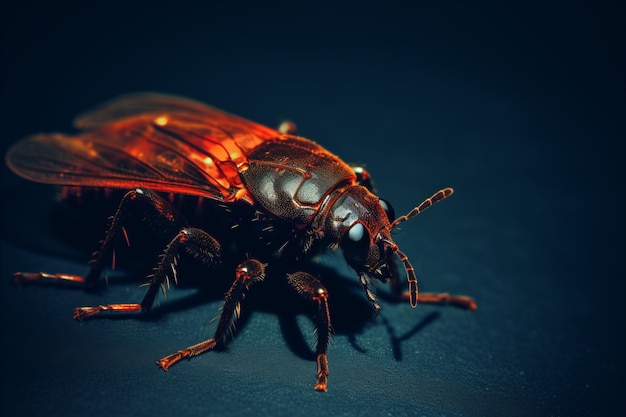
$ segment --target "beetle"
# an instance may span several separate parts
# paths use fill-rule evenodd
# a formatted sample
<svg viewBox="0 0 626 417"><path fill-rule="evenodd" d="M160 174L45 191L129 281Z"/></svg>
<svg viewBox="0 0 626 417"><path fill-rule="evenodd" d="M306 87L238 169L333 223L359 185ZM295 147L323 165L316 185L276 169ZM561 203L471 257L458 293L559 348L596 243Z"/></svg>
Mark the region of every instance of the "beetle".
<svg viewBox="0 0 626 417"><path fill-rule="evenodd" d="M404 215L396 218L390 204L376 195L369 174L360 167L351 166L313 141L294 135L291 125L275 130L189 99L154 93L138 93L120 97L78 117L74 125L81 131L74 135L53 133L32 135L14 144L6 155L6 163L13 172L29 180L68 187L126 190L85 276L56 273L15 272L15 282L71 281L87 288L94 287L103 273L107 256L113 252L116 241L123 238L128 242L127 227L130 213L139 210L153 229L167 237L165 247L147 283L147 291L141 302L77 307L73 316L80 320L106 312L146 312L151 308L159 290L168 288L170 281L178 282L177 266L180 255L186 252L211 268L228 258L236 260L234 280L226 294L222 312L213 337L160 359L156 364L165 371L177 362L226 345L231 338L244 298L253 286L265 280L274 264L289 260L298 265L324 251L340 249L349 266L354 270L366 296L376 313L381 309L370 287L371 279L391 284L392 292L415 307L417 302L448 303L472 310L477 304L471 297L424 293L418 295L417 276L408 258L390 236L393 229L454 192L451 188L442 189ZM315 307L317 377L314 390L326 391L328 374L327 348L331 334L328 292L322 281L305 270L296 269L284 276L286 284ZM198 216L200 226L190 225L168 195L196 196L208 211ZM408 290L401 289L397 259L402 264L408 284Z"/></svg>

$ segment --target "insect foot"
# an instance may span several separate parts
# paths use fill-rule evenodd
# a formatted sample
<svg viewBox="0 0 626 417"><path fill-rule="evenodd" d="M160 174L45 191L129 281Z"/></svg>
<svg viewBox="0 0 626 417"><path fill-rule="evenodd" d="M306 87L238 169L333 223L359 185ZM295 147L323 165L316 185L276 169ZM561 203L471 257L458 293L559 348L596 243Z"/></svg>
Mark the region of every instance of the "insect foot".
<svg viewBox="0 0 626 417"><path fill-rule="evenodd" d="M447 293L420 293L419 298L419 303L443 304L447 304L456 307L462 308L471 311L477 310L477 303L472 297L461 295L451 295ZM402 298L410 299L410 292L405 292Z"/></svg>
<svg viewBox="0 0 626 417"><path fill-rule="evenodd" d="M74 318L78 320L82 320L89 317L93 316L102 312L139 312L143 309L140 304L111 304L107 305L89 306L83 307L79 307L74 309Z"/></svg>
<svg viewBox="0 0 626 417"><path fill-rule="evenodd" d="M36 273L24 272L16 272L12 275L13 281L16 285L40 282L46 282L63 283L61 282L76 284L85 284L85 278L81 276L65 274L52 274L41 272Z"/></svg>
<svg viewBox="0 0 626 417"><path fill-rule="evenodd" d="M318 375L316 384L314 388L316 391L320 391L327 392L328 368L328 363L326 354L320 354L317 359L318 367Z"/></svg>
<svg viewBox="0 0 626 417"><path fill-rule="evenodd" d="M181 350L175 353L169 355L155 362L159 367L166 371L174 364L185 358L189 359L189 358L214 349L216 345L215 339L210 339Z"/></svg>

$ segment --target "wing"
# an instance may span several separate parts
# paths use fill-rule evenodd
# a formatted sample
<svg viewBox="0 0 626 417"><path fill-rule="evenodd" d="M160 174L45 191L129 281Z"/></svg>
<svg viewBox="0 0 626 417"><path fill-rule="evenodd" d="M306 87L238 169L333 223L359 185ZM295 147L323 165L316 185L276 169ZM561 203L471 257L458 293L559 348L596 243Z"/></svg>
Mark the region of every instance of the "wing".
<svg viewBox="0 0 626 417"><path fill-rule="evenodd" d="M117 188L145 187L153 190L203 196L228 201L246 197L245 188L239 176L239 169L246 164L248 153L262 142L278 138L282 135L277 131L197 102L172 96L146 93L123 96L75 119L75 126L85 131L73 136L58 134L41 134L28 137L17 143L9 151L6 157L7 165L17 174L32 181L62 185Z"/></svg>

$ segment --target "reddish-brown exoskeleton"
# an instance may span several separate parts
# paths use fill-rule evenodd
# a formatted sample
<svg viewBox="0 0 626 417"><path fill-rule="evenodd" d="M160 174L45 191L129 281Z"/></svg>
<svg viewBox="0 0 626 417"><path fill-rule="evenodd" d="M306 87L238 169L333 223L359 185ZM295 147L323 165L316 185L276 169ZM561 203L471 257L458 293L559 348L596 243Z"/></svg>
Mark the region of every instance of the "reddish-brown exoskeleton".
<svg viewBox="0 0 626 417"><path fill-rule="evenodd" d="M106 257L120 236L127 238L125 224L130 211L141 209L167 238L167 243L149 281L147 291L141 303L115 304L75 308L74 318L82 319L104 312L142 312L150 309L160 288L177 279L176 268L179 255L184 251L211 267L227 256L238 260L233 283L228 292L214 337L160 359L157 363L164 371L181 360L225 345L229 340L246 292L266 278L266 266L286 260L305 260L327 249L341 248L345 258L357 274L366 296L377 312L380 308L375 296L368 286L371 278L391 283L394 294L407 299L414 308L418 302L449 303L473 310L477 305L470 297L418 293L416 274L407 257L392 240L391 232L398 225L452 194L451 187L439 191L405 215L395 218L390 204L374 195L368 172L350 166L314 142L288 133L292 128L274 130L191 100L158 94L137 94L122 97L78 118L74 123L82 132L74 136L59 134L38 134L20 141L9 150L6 159L8 165L16 174L33 181L67 186L128 189L113 218L111 224L86 276L17 272L16 281L62 280L93 287L103 272ZM287 284L316 307L317 361L316 390L327 391L328 364L326 353L331 331L327 291L322 282L305 271L295 270L285 276ZM211 215L204 218L201 227L190 227L175 207L163 197L164 193L197 196L211 209ZM408 290L403 292L394 258L402 261L408 280Z"/></svg>

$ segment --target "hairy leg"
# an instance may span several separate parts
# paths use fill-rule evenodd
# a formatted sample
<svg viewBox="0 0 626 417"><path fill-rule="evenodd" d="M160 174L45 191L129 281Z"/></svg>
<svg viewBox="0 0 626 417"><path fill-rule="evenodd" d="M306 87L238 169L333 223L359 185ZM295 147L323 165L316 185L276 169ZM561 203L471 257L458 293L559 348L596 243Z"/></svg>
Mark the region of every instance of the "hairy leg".
<svg viewBox="0 0 626 417"><path fill-rule="evenodd" d="M254 284L261 281L265 278L265 264L262 263L255 259L248 259L240 264L237 268L235 280L227 293L218 325L214 337L210 339L180 350L161 359L155 363L165 371L166 371L174 364L185 358L189 358L225 345L232 337L236 323L240 315L241 304L250 288Z"/></svg>
<svg viewBox="0 0 626 417"><path fill-rule="evenodd" d="M318 391L327 391L328 370L327 349L331 334L331 330L330 315L328 305L328 292L321 282L308 273L302 272L297 272L287 276L288 283L302 296L316 307L315 322L315 326L317 337L316 355L317 361L317 380L314 389Z"/></svg>

